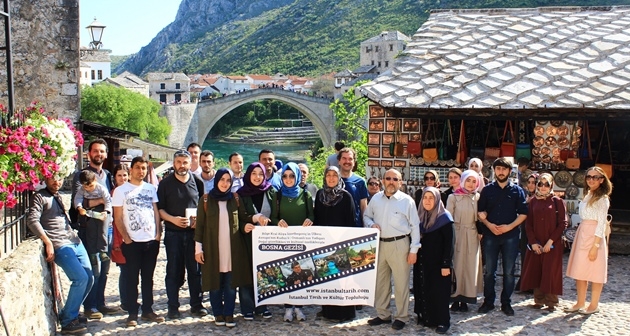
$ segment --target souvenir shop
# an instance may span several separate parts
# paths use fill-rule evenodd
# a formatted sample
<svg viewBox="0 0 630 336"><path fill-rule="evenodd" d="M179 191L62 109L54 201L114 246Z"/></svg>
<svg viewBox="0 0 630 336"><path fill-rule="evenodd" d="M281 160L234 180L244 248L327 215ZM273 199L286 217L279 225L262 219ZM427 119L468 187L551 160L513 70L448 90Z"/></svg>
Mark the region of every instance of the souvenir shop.
<svg viewBox="0 0 630 336"><path fill-rule="evenodd" d="M424 184L423 177L427 170L437 170L443 190L449 187L447 176L449 169L456 167L464 170L469 159L475 157L483 161L482 174L492 180L492 161L501 156L512 158L514 165L513 181L518 180L516 164L519 158L527 158L529 162L527 170L520 175L523 180L533 172L550 172L554 177L555 183L554 192L566 201L568 213L577 214L578 202L583 196L585 169L596 164L608 172L614 185L611 209L630 213L630 195L622 191L630 189L630 150L629 146L630 115L608 113L599 115L582 111L503 111L495 109L489 111L444 109L389 109L375 104L369 107L368 159L366 175L381 178L388 168L398 169L403 177L403 190L411 195Z"/></svg>

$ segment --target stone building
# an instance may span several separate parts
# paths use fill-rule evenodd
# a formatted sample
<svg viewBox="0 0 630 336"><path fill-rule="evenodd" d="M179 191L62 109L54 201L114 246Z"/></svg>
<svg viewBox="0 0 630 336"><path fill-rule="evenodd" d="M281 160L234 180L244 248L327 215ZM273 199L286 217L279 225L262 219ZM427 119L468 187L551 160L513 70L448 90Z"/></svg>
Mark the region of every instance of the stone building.
<svg viewBox="0 0 630 336"><path fill-rule="evenodd" d="M111 77L111 57L110 59L111 50L107 49L91 50L85 47L81 47L80 52L80 56L81 62L89 66L89 71L85 72L81 74L82 79L85 78L89 81L89 86Z"/></svg>
<svg viewBox="0 0 630 336"><path fill-rule="evenodd" d="M379 74L393 67L395 57L401 52L406 49L406 45L410 38L404 34L398 31L383 31L380 34L362 42L361 41L360 62L361 66L371 65L376 67L376 73Z"/></svg>
<svg viewBox="0 0 630 336"><path fill-rule="evenodd" d="M182 102L186 103L190 101L190 78L183 73L147 73L147 80L149 84L149 98L153 99L161 104L182 103Z"/></svg>
<svg viewBox="0 0 630 336"><path fill-rule="evenodd" d="M126 71L113 78L105 78L105 82L116 86L123 87L131 91L137 92L149 98L149 83L148 83L137 76L127 71Z"/></svg>
<svg viewBox="0 0 630 336"><path fill-rule="evenodd" d="M15 108L27 107L32 101L39 101L51 115L58 117L66 117L76 121L80 114L80 102L79 83L80 79L79 38L79 0L38 0L34 2L26 0L13 0L9 2L11 21L11 29ZM7 102L5 95L7 91L5 54L1 51L0 59L0 103L6 106ZM4 29L0 29L0 44L5 45Z"/></svg>

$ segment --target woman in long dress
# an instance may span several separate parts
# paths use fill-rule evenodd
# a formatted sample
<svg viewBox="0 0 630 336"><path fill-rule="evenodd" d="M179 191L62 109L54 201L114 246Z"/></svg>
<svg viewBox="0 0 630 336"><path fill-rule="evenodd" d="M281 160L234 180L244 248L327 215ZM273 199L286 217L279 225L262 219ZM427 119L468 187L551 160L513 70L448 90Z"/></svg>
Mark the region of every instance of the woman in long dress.
<svg viewBox="0 0 630 336"><path fill-rule="evenodd" d="M586 184L585 191L586 195L579 206L579 213L581 221L576 232L567 267L567 276L576 279L577 301L575 305L564 310L568 312L579 312L586 315L599 312L599 299L604 285L607 281L607 271L608 249L606 238L607 226L607 215L610 204L609 196L612 191L612 184L604 171L600 168L595 166L588 169L585 176ZM586 295L588 282L591 282L591 302L586 308Z"/></svg>
<svg viewBox="0 0 630 336"><path fill-rule="evenodd" d="M563 247L561 237L567 225L566 209L563 201L553 194L553 177L547 173L543 173L538 178L535 196L529 203L528 214L525 224L525 229L527 233L529 249L526 253L521 279L521 291L533 290L534 296L534 303L533 308L539 309L546 305L548 310L554 311L558 303L558 295L562 295L562 269Z"/></svg>
<svg viewBox="0 0 630 336"><path fill-rule="evenodd" d="M442 334L447 332L450 327L450 320L449 305L452 281L451 267L452 268L454 238L453 221L451 214L445 209L441 201L439 190L433 187L427 187L423 190L419 212L422 248L418 252L417 261L414 266L413 279L415 303L414 311L418 316L418 323L430 328L435 328L436 332Z"/></svg>
<svg viewBox="0 0 630 336"><path fill-rule="evenodd" d="M480 196L479 190L480 182L480 177L478 173L472 170L467 170L462 173L459 185L453 194L449 196L446 209L453 216L455 235L455 245L453 262L455 277L457 285L456 291L451 296L452 303L451 310L464 312L468 311L468 304L477 304L477 294L483 291L483 275L479 234L477 230L477 202Z"/></svg>
<svg viewBox="0 0 630 336"><path fill-rule="evenodd" d="M317 192L315 202L315 223L319 226L356 227L355 220L355 206L351 194L344 189L344 183L341 177L339 170L336 166L330 166L325 170L324 177L324 187ZM342 321L352 320L356 317L355 306L340 306L324 305L322 308L322 316L328 319ZM335 265L336 268L342 269L344 265Z"/></svg>
<svg viewBox="0 0 630 336"><path fill-rule="evenodd" d="M243 179L243 186L236 191L240 198L239 207L239 225L240 229L245 235L247 247L247 254L251 264L253 263L252 256L252 237L251 232L258 226L265 226L269 223L271 214L271 201L275 194L275 190L267 180L265 167L260 162L256 162L249 165ZM239 296L241 307L241 312L245 320L254 320L254 313L261 315L264 319L268 319L273 316L268 310L266 305L261 305L254 308L255 303L253 286L243 286L239 288Z"/></svg>
<svg viewBox="0 0 630 336"><path fill-rule="evenodd" d="M297 164L290 162L283 166L281 175L282 181L280 190L276 192L271 203L271 224L282 227L295 226L312 226L314 221L313 204L313 199L309 192L298 185L301 180L301 172ZM307 320L300 305L284 304L285 312L283 320L287 322L291 322L294 316L300 321Z"/></svg>

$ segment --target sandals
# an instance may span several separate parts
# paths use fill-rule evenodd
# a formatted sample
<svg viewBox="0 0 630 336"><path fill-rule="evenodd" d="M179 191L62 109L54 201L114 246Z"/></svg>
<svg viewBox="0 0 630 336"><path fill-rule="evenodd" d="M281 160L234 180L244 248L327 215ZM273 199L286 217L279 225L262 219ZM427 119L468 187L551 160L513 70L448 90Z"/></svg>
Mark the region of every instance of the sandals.
<svg viewBox="0 0 630 336"><path fill-rule="evenodd" d="M576 307L578 308L572 307L567 307L569 308L564 308L564 312L569 313L574 313L579 312L585 308L583 307Z"/></svg>
<svg viewBox="0 0 630 336"><path fill-rule="evenodd" d="M589 311L585 308L579 310L579 313L583 315L589 315L601 312L598 306L597 308L591 311Z"/></svg>

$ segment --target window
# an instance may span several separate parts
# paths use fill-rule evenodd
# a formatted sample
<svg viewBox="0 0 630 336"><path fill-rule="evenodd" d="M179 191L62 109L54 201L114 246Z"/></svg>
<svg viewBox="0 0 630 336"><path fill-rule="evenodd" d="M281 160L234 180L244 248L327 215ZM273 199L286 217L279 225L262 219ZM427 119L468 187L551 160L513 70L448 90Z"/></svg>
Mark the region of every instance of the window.
<svg viewBox="0 0 630 336"><path fill-rule="evenodd" d="M373 64L375 63L373 59L371 62L371 65L375 65Z"/></svg>
<svg viewBox="0 0 630 336"><path fill-rule="evenodd" d="M385 67L389 67L389 61L385 61Z"/></svg>
<svg viewBox="0 0 630 336"><path fill-rule="evenodd" d="M165 88L165 83L161 83L160 85L160 89L164 90Z"/></svg>
<svg viewBox="0 0 630 336"><path fill-rule="evenodd" d="M160 94L160 103L167 103L167 99L166 94Z"/></svg>
<svg viewBox="0 0 630 336"><path fill-rule="evenodd" d="M180 102L181 100L181 94L175 94L175 100L176 102Z"/></svg>
<svg viewBox="0 0 630 336"><path fill-rule="evenodd" d="M98 78L98 80L102 80L103 78L103 72L102 70L98 70L97 72Z"/></svg>
<svg viewBox="0 0 630 336"><path fill-rule="evenodd" d="M336 82L337 80L337 85L341 85L342 83L342 79L341 78L337 78Z"/></svg>
<svg viewBox="0 0 630 336"><path fill-rule="evenodd" d="M379 52L379 46L375 46L375 52Z"/></svg>
<svg viewBox="0 0 630 336"><path fill-rule="evenodd" d="M181 89L181 84L180 83L176 83L175 86L176 89Z"/></svg>
<svg viewBox="0 0 630 336"><path fill-rule="evenodd" d="M91 70L91 79L94 80L96 79L95 72L95 70Z"/></svg>
<svg viewBox="0 0 630 336"><path fill-rule="evenodd" d="M378 62L378 66L380 69L381 65L381 61Z"/></svg>
<svg viewBox="0 0 630 336"><path fill-rule="evenodd" d="M393 44L389 44L389 51L393 51Z"/></svg>
<svg viewBox="0 0 630 336"><path fill-rule="evenodd" d="M369 53L370 51L369 47L366 47L365 50L366 53Z"/></svg>

